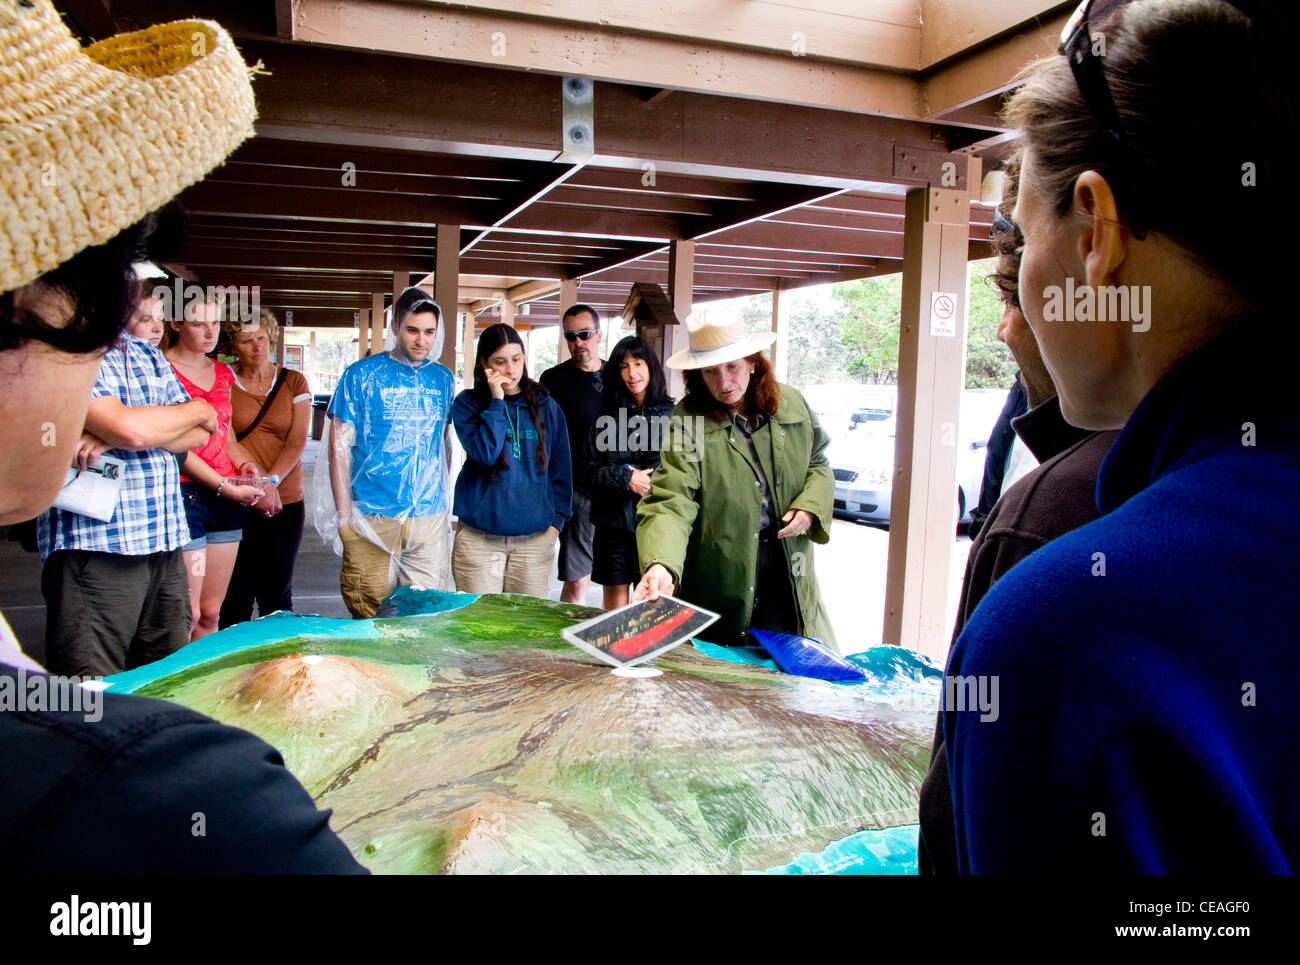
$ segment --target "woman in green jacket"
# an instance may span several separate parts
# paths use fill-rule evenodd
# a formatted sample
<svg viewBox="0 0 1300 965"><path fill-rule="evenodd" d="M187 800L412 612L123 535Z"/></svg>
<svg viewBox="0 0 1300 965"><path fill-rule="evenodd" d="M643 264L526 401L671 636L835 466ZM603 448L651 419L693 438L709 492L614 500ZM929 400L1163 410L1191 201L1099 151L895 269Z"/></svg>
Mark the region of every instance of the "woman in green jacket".
<svg viewBox="0 0 1300 965"><path fill-rule="evenodd" d="M799 633L835 647L832 630L819 594L813 562L813 544L828 542L835 484L825 453L829 439L798 390L777 383L763 351L776 337L771 333L748 334L739 312L718 308L694 312L688 323L689 348L669 357L667 366L685 370L687 396L677 405L650 490L637 507L637 539L642 577L632 598L643 601L668 593L721 615L705 636L712 642L730 646L757 645L747 632L752 628Z"/></svg>

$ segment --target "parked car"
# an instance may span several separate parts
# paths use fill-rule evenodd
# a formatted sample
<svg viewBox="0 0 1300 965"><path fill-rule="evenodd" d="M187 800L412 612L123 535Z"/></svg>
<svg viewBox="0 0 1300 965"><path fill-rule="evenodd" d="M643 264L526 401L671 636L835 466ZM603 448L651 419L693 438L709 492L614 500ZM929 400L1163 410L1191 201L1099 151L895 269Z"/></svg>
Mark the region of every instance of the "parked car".
<svg viewBox="0 0 1300 965"><path fill-rule="evenodd" d="M881 420L865 418L857 422L853 431L832 436L829 458L835 479L834 510L836 516L868 523L888 525L890 517L897 418L892 414ZM956 496L959 523L969 522L970 511L978 502L988 438L1005 402L1007 389L976 389L963 391L957 434L958 452L957 469L958 483Z"/></svg>
<svg viewBox="0 0 1300 965"><path fill-rule="evenodd" d="M897 387L857 383L837 384L822 383L809 386L802 393L824 428L833 439L839 438L864 423L887 420L896 411Z"/></svg>

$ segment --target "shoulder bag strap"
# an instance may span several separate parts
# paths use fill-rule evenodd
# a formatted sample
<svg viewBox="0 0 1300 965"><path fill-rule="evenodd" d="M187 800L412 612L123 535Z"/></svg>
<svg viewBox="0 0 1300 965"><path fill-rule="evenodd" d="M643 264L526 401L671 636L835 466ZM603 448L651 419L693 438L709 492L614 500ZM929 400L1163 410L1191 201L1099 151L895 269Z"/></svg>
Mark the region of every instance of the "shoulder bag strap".
<svg viewBox="0 0 1300 965"><path fill-rule="evenodd" d="M256 429L265 416L286 379L288 369L282 365L273 386L252 423L245 429L236 433L236 440L241 442Z"/></svg>

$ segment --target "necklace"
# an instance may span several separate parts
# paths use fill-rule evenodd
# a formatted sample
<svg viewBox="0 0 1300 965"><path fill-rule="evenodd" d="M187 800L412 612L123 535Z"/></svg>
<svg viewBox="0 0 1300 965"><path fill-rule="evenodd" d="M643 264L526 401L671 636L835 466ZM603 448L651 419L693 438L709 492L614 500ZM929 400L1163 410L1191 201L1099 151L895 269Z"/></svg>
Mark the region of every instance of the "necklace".
<svg viewBox="0 0 1300 965"><path fill-rule="evenodd" d="M517 412L512 421L511 408L517 408L507 403L506 408L508 428L512 444L512 453L517 462L521 459L521 450L519 434L519 418Z"/></svg>

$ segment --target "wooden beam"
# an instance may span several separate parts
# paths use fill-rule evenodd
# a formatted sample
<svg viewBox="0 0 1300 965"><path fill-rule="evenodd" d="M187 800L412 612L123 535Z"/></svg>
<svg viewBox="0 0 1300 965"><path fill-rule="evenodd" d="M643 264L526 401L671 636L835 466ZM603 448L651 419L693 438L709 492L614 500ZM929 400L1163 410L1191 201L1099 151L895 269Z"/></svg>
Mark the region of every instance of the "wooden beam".
<svg viewBox="0 0 1300 965"><path fill-rule="evenodd" d="M424 59L414 71L410 58L357 50L346 58L324 46L274 43L249 39L240 44L246 60L262 60L272 75L258 80L259 132L267 138L358 147L365 150L388 149L549 162L561 152L559 91L553 77L464 63L450 64ZM935 129L928 123L863 113L874 108L860 99L844 110L685 92L654 109L647 109L636 88L598 82L595 93L596 166L634 169L639 174L758 178L780 175L778 180L893 191L893 145L934 145ZM398 101L381 95L386 90L403 90ZM419 12L417 5L395 5ZM430 49L421 38L421 55Z"/></svg>
<svg viewBox="0 0 1300 965"><path fill-rule="evenodd" d="M512 69L538 74L587 76L598 80L810 104L828 104L841 109L903 115L915 113L915 87L899 71L919 68L919 24L904 26L863 18L827 18L807 10L787 11L790 30L780 28L766 36L768 42L748 49L684 42L673 36L656 36L643 32L612 32L606 24L593 25L589 2L582 21L555 23L535 18L524 21L508 14L427 3L413 4L376 0L341 4L327 0L301 0L297 34L324 45L367 50L384 49L411 57L427 58L435 50L440 60L455 62L458 67L482 63L490 56L493 35L506 37L505 60ZM768 4L728 5L722 17L711 11L706 17L717 31L746 18L746 11L774 9ZM672 32L679 16L690 16L686 7L667 17L655 7L644 8L658 31ZM848 40L858 29L866 31L868 45L854 50ZM843 51L843 63L828 63L822 51ZM813 57L796 54L800 36L806 52L811 38ZM883 69L863 65L873 59L882 61ZM815 26L832 20L840 26L834 29ZM623 4L624 12L642 9L634 4ZM700 69L703 56L708 58L709 70Z"/></svg>
<svg viewBox="0 0 1300 965"><path fill-rule="evenodd" d="M558 315L562 323L563 313L578 302L578 281L574 279L564 279L560 285ZM557 361L562 362L571 358L572 354L568 347L568 343L561 332L557 354Z"/></svg>
<svg viewBox="0 0 1300 965"><path fill-rule="evenodd" d="M783 284L778 284L772 291L771 318L771 327L777 336L770 353L775 376L779 383L787 381L789 357L789 335L791 308L791 297L785 293Z"/></svg>
<svg viewBox="0 0 1300 965"><path fill-rule="evenodd" d="M662 334L662 361L666 362L670 356L680 350L688 347L688 337L685 321L692 311L695 286L694 262L695 242L674 240L669 247L669 258L667 294L677 318L683 324L665 325ZM669 379L669 392L675 398L682 398L686 392L681 370L665 369Z"/></svg>
<svg viewBox="0 0 1300 965"><path fill-rule="evenodd" d="M461 386L463 390L472 389L474 382L474 370L476 350L475 342L476 332L475 315L471 312L465 312L463 316L463 323L461 331L461 345L463 369Z"/></svg>
<svg viewBox="0 0 1300 965"><path fill-rule="evenodd" d="M395 196L340 187L335 191L277 185L249 184L222 180L218 177L210 177L181 193L182 204L192 213L208 215L235 215L265 218L294 218L304 214L319 219L348 222L375 222L414 227L443 222L479 225L488 222L483 202L469 202L454 198Z"/></svg>
<svg viewBox="0 0 1300 965"><path fill-rule="evenodd" d="M363 270L372 271L402 269L409 271L427 271L432 267L433 257L404 257L390 254L378 255L343 254L320 252L294 252L290 262L285 251L276 248L232 247L215 248L186 245L176 259L189 267L232 268L271 270L290 268L305 268L335 270Z"/></svg>
<svg viewBox="0 0 1300 965"><path fill-rule="evenodd" d="M967 51L921 74L920 116L937 119L946 113L1012 89L1016 83L1014 79L1022 68L1037 58L1054 54L1059 43L1059 35L1074 4L1042 4L1050 11L1012 35L1001 38L997 43Z"/></svg>
<svg viewBox="0 0 1300 965"><path fill-rule="evenodd" d="M965 55L973 48L979 48L1000 37L1023 30L1061 10L1068 14L1078 4L1053 0L1002 0L994 5L982 0L927 0L921 25L920 48L920 65L923 70L948 60Z"/></svg>
<svg viewBox="0 0 1300 965"><path fill-rule="evenodd" d="M505 196L497 207L491 227L497 227L508 223L542 198L555 195L557 187L582 168L586 162L561 166L557 165L554 172L545 176L519 185ZM460 254L464 255L489 234L490 229L484 229L460 249Z"/></svg>
<svg viewBox="0 0 1300 965"><path fill-rule="evenodd" d="M274 0L276 27L276 36L282 39L294 39L295 35L294 12L295 0Z"/></svg>
<svg viewBox="0 0 1300 965"><path fill-rule="evenodd" d="M377 291L371 294L370 320L371 338L370 344L378 350L385 345L385 292Z"/></svg>
<svg viewBox="0 0 1300 965"><path fill-rule="evenodd" d="M959 406L965 378L968 192L921 188L907 196L906 232L899 365L898 409L890 520L883 641L918 650L943 661L951 638L947 601L956 521Z"/></svg>
<svg viewBox="0 0 1300 965"><path fill-rule="evenodd" d="M357 323L359 357L363 358L370 354L372 345L369 318L369 309L361 309L359 313L360 317Z"/></svg>
<svg viewBox="0 0 1300 965"><path fill-rule="evenodd" d="M443 309L453 327L444 331L443 345L439 361L454 372L456 348L455 337L449 337L449 333L454 332L455 313L459 290L460 256L460 231L458 226L450 224L439 224L437 234L436 262L434 274L434 298Z"/></svg>

